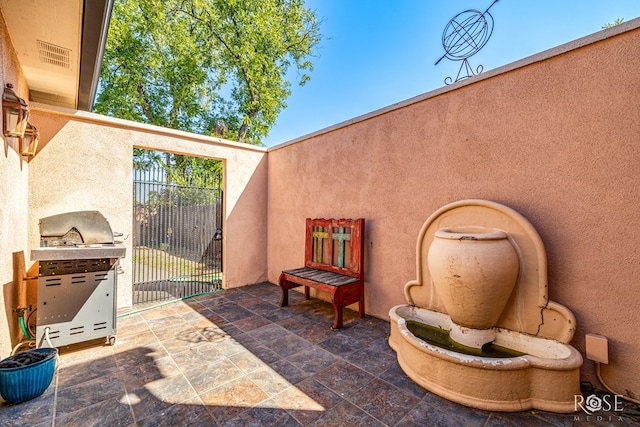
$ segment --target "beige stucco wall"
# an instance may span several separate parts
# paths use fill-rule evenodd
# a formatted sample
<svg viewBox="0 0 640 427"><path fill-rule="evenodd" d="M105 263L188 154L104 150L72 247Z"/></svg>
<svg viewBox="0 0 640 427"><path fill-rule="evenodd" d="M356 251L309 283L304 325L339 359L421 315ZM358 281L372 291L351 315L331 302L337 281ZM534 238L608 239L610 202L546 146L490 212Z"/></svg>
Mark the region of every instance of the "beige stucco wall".
<svg viewBox="0 0 640 427"><path fill-rule="evenodd" d="M223 160L225 165L224 194L225 218L224 222L223 253L224 286L228 288L266 280L266 176L267 172L266 149L122 120L114 119L90 113L58 109L41 105L35 107L32 116L41 134L41 146L30 165L29 208L29 248L39 246L38 220L42 217L75 210L98 210L109 220L112 230L123 233L127 256L122 262L118 280L118 307L131 306L132 264L131 260L133 204L132 195L132 155L134 147L161 150Z"/></svg>
<svg viewBox="0 0 640 427"><path fill-rule="evenodd" d="M304 260L304 217L363 217L367 220L365 253L366 313L385 319L391 306L404 303L403 288L406 282L416 278L416 240L422 224L436 209L457 199L476 198L493 200L515 209L529 219L542 237L548 254L550 299L569 307L577 317L578 329L572 344L584 354L584 333L600 333L610 338L610 364L603 367L603 377L615 390L640 397L640 313L638 309L640 266L640 216L637 209L640 191L640 19L484 74L476 79L438 90L282 145L269 150L268 247L268 279L276 284L280 270L300 266ZM586 361L581 376L597 384L592 362Z"/></svg>
<svg viewBox="0 0 640 427"><path fill-rule="evenodd" d="M27 241L28 201L28 178L29 164L18 154L19 148L17 139L0 136L3 148L0 157L0 284L2 288L0 295L0 359L11 353L12 344L20 336L16 314L12 311L16 306L16 288L13 283L13 269L12 264L13 252L24 251ZM9 83L13 84L15 92L24 99L28 99L28 88L9 37L4 19L0 12L0 91ZM4 120L3 116L0 121Z"/></svg>

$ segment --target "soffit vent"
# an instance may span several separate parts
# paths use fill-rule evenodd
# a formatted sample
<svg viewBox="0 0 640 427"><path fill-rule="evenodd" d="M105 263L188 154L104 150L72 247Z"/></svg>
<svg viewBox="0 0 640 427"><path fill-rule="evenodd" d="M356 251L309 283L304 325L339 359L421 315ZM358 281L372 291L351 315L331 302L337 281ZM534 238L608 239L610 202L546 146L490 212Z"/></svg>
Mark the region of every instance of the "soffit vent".
<svg viewBox="0 0 640 427"><path fill-rule="evenodd" d="M39 40L37 42L40 61L43 63L49 64L67 69L71 69L70 62L70 51L69 49L58 46Z"/></svg>

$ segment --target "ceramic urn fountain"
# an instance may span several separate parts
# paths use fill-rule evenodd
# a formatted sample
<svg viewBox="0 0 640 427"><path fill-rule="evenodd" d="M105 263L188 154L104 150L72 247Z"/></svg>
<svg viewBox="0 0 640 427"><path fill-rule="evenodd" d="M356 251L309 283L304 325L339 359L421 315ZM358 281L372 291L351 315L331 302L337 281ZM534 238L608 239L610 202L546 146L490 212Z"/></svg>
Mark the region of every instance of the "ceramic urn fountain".
<svg viewBox="0 0 640 427"><path fill-rule="evenodd" d="M431 274L432 283L441 299L444 307L452 320L451 338L462 345L474 348L481 348L495 339L495 326L515 286L519 270L519 262L517 254L506 233L500 231L465 228L457 229L441 229L436 231L428 252L428 268Z"/></svg>
<svg viewBox="0 0 640 427"><path fill-rule="evenodd" d="M575 412L575 396L580 394L580 368L583 362L580 353L569 344L575 331L575 317L567 308L548 299L547 267L545 250L539 235L530 223L516 211L500 204L484 200L462 200L442 207L428 218L418 236L416 255L417 279L406 283L404 291L407 304L395 306L390 310L391 332L389 343L396 352L400 366L410 378L423 387L447 399L476 408L495 411L520 411L534 408L555 412Z"/></svg>

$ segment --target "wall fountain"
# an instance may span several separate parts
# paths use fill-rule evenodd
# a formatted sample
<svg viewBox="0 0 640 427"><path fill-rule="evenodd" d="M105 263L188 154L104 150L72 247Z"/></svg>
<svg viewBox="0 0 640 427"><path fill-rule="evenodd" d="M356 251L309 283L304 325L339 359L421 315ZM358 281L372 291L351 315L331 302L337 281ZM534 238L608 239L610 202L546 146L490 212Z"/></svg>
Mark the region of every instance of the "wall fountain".
<svg viewBox="0 0 640 427"><path fill-rule="evenodd" d="M540 236L524 217L512 209L494 202L482 200L463 200L443 206L428 218L419 234L417 244L417 279L407 283L403 289L408 304L393 307L390 311L391 329L389 344L397 353L399 364L410 378L423 387L445 398L461 404L485 410L514 412L533 408L555 412L575 412L574 396L580 394L580 368L583 361L579 352L568 344L574 335L576 324L574 315L564 306L548 300L546 253Z"/></svg>

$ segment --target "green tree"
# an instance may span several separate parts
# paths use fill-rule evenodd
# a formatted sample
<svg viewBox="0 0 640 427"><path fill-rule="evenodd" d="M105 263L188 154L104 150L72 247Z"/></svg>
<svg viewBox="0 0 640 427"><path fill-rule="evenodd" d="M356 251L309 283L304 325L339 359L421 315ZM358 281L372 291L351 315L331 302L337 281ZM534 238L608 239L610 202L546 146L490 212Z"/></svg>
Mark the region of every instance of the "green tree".
<svg viewBox="0 0 640 427"><path fill-rule="evenodd" d="M298 69L298 84L304 84L309 78L307 72L312 70L311 56L320 39L319 25L314 13L304 7L304 0L115 0L103 62L99 94L93 110L100 113L151 124L257 144L267 135L290 94L290 83L286 78L291 67Z"/></svg>
<svg viewBox="0 0 640 427"><path fill-rule="evenodd" d="M101 73L99 93L93 110L99 113L149 124L257 144L267 135L290 94L290 82L285 78L291 66L297 68L299 83L304 84L309 78L306 72L312 70L311 58L314 49L321 39L318 22L314 14L305 8L302 0L115 0ZM142 168L154 165L166 168L166 183L182 181L188 176L206 182L208 173L220 178L222 169L220 162L134 149L134 166Z"/></svg>
<svg viewBox="0 0 640 427"><path fill-rule="evenodd" d="M222 179L222 162L209 159L204 159L190 156L174 155L167 156L166 153L141 149L139 149L134 162L134 168L143 171L158 168L164 171L163 179L155 182L162 184L159 191L151 191L145 204L149 208L155 208L159 206L198 205L215 203L216 196L213 192L199 191L203 188L220 188Z"/></svg>
<svg viewBox="0 0 640 427"><path fill-rule="evenodd" d="M305 71L312 71L313 65L309 58L321 38L317 20L313 12L305 8L303 0L183 0L179 9L201 25L203 34L210 42L209 49L216 54L216 68L223 80L229 82L231 95L225 122L232 127L239 141L249 140L256 141L266 135L275 122L278 114L286 105L285 101L290 94L290 82L285 78L288 70L293 64L298 70L299 84L303 85L309 78Z"/></svg>
<svg viewBox="0 0 640 427"><path fill-rule="evenodd" d="M208 122L214 113L212 106L219 102L217 91L222 82L221 76L214 69L212 56L206 54L206 47L201 44L191 20L183 14L173 13L167 9L167 3L161 0L117 0L114 5L101 73L99 93L94 108L96 112L135 121L198 133L208 133Z"/></svg>
<svg viewBox="0 0 640 427"><path fill-rule="evenodd" d="M624 18L618 18L612 23L607 23L601 27L604 29L610 28L614 26L622 24L624 22Z"/></svg>

